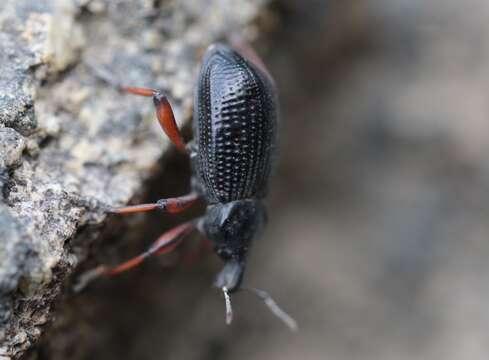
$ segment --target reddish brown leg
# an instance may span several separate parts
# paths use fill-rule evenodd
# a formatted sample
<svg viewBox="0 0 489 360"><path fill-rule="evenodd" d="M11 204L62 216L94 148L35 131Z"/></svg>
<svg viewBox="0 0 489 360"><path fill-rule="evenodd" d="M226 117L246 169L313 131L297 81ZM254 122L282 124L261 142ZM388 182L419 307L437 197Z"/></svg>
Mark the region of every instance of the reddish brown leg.
<svg viewBox="0 0 489 360"><path fill-rule="evenodd" d="M172 108L167 98L164 94L157 90L145 88L121 86L120 89L126 92L141 96L152 97L156 110L156 114L159 122L163 130L177 148L186 154L188 151L176 123Z"/></svg>
<svg viewBox="0 0 489 360"><path fill-rule="evenodd" d="M168 231L161 236L143 253L117 266L111 267L101 265L93 269L88 271L81 275L77 284L74 289L76 291L80 291L90 282L102 276L106 276L109 277L131 269L137 266L149 257L155 255L159 255L168 253L174 250L181 242L185 236L195 229L195 225L194 222L189 222L180 225Z"/></svg>
<svg viewBox="0 0 489 360"><path fill-rule="evenodd" d="M192 193L187 195L179 197L158 200L156 203L148 204L144 204L124 207L118 208L111 210L112 213L123 214L128 214L132 213L145 212L155 210L162 210L171 213L178 213L183 211L187 209L191 206L195 204L199 199L199 195L195 193Z"/></svg>
<svg viewBox="0 0 489 360"><path fill-rule="evenodd" d="M157 90L147 88L131 87L122 85L110 72L102 66L87 62L87 64L97 77L111 85L123 91L142 96L153 97L155 107L158 120L163 130L177 148L183 152L188 153L188 151L184 143L180 132L176 124L172 108L165 95L161 92Z"/></svg>

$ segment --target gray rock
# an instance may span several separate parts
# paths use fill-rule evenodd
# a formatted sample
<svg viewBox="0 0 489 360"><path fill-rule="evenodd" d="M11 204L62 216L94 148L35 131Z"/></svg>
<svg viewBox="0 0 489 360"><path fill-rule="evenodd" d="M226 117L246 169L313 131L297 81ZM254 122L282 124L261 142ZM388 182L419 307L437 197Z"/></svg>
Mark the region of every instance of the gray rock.
<svg viewBox="0 0 489 360"><path fill-rule="evenodd" d="M6 169L19 164L21 160L22 153L26 146L26 142L23 136L21 135L13 129L9 128L0 128L0 168Z"/></svg>
<svg viewBox="0 0 489 360"><path fill-rule="evenodd" d="M257 16L263 1L255 0L223 1L168 1L164 2L119 0L115 1L85 0L5 0L0 7L0 69L0 242L0 358L17 358L34 345L52 316L51 307L62 292L62 283L87 252L88 242L75 254L71 240L82 236L87 239L97 233L95 225L105 222L104 208L125 203L136 194L169 144L155 121L151 101L121 94L95 76L93 67L107 69L119 81L130 84L163 88L169 95L179 122L187 120L191 112L193 85L200 53L208 44L230 32L250 29L248 23ZM80 236L78 230L91 224Z"/></svg>

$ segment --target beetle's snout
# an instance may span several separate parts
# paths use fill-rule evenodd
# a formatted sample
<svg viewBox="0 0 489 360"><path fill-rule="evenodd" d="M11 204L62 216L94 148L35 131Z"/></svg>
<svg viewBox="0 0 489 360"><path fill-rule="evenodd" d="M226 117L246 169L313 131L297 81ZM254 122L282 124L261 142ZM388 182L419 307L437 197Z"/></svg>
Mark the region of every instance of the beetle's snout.
<svg viewBox="0 0 489 360"><path fill-rule="evenodd" d="M245 264L234 260L232 260L225 263L224 267L221 271L217 276L214 283L215 286L220 289L226 288L229 293L231 293L237 290L241 284L245 268Z"/></svg>

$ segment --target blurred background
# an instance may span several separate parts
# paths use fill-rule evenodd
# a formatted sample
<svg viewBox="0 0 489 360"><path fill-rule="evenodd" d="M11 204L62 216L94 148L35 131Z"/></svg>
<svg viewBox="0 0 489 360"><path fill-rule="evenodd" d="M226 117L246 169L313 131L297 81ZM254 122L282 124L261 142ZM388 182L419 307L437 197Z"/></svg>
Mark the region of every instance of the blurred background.
<svg viewBox="0 0 489 360"><path fill-rule="evenodd" d="M261 23L263 34L255 45L277 80L282 102L281 157L268 199L270 222L265 234L254 245L244 283L266 289L299 322L300 332L291 334L258 300L244 293L234 296L235 323L225 326L223 298L209 286L221 265L212 254L201 254L189 264L184 254L197 251L198 239L190 240L178 255L155 260L110 281L102 281L60 305L58 320L34 356L43 359L300 359L487 359L489 348L489 222L489 96L489 5L488 1L422 0L275 0ZM127 235L110 240L91 263L115 262L139 252L164 229L194 214L177 217L157 214L129 220L130 224L115 224L106 231ZM162 159L162 172L149 181L146 200L185 192L189 171L185 158L174 153Z"/></svg>

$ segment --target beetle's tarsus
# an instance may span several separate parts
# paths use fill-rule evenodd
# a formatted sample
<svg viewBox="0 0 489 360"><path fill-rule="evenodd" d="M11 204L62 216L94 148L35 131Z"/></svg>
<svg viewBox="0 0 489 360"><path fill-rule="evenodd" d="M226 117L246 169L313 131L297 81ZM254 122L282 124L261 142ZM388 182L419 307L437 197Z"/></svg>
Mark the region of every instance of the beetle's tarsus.
<svg viewBox="0 0 489 360"><path fill-rule="evenodd" d="M121 91L122 91L136 95L147 97L150 97L155 96L160 93L160 92L154 89L149 88L145 88L128 86L120 86Z"/></svg>
<svg viewBox="0 0 489 360"><path fill-rule="evenodd" d="M158 200L156 203L152 203L128 206L124 207L116 208L112 208L108 210L109 213L118 214L129 214L141 212L146 212L150 211L157 210L165 211L169 213L179 213L187 209L191 206L198 202L200 196L196 193L192 192L192 193L178 197L162 199Z"/></svg>
<svg viewBox="0 0 489 360"><path fill-rule="evenodd" d="M104 274L106 270L106 266L101 265L85 272L77 279L77 281L73 287L73 292L77 293L83 290L90 283Z"/></svg>
<svg viewBox="0 0 489 360"><path fill-rule="evenodd" d="M139 205L129 206L125 207L115 208L110 209L108 212L114 214L128 214L142 212L146 212L158 209L158 205L156 204L141 204Z"/></svg>

